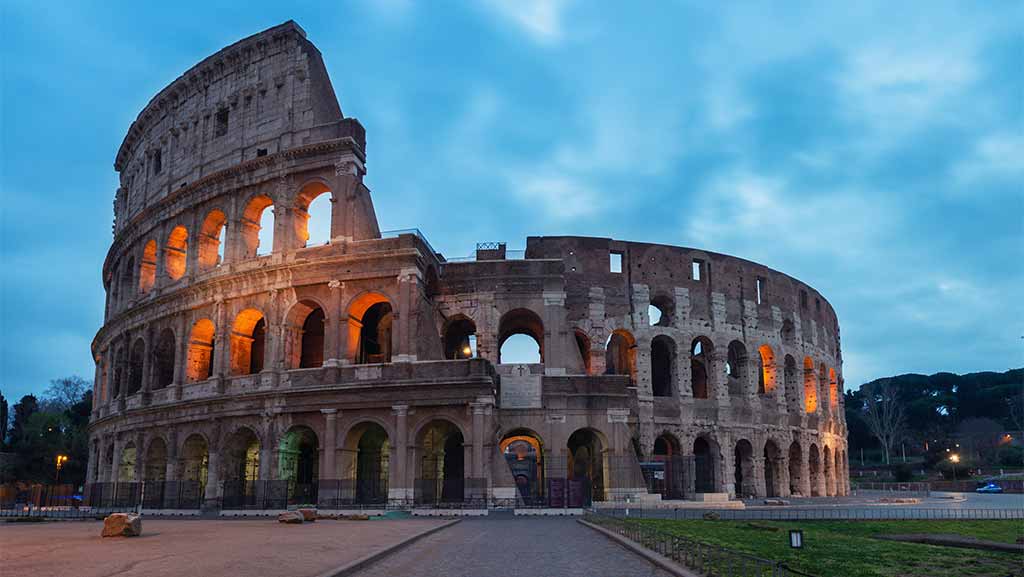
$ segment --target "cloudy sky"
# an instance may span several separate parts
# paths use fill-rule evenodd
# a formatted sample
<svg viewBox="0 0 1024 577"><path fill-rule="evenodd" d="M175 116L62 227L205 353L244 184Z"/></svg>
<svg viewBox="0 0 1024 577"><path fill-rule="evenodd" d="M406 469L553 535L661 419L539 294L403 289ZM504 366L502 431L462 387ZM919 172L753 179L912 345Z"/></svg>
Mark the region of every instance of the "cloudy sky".
<svg viewBox="0 0 1024 577"><path fill-rule="evenodd" d="M51 378L76 373L93 378L89 345L102 320L104 298L99 271L111 238L115 153L131 121L154 94L199 60L241 38L293 18L322 51L345 115L359 118L368 131L369 183L383 230L417 227L447 256L469 255L476 241L503 241L522 249L527 235L590 235L700 247L762 262L807 282L824 293L840 314L847 386L894 373L993 370L1024 366L1024 10L1019 2L824 3L667 2L604 4L550 0L324 2L247 2L244 9L214 1L161 3L157 10L133 2L51 3L13 0L0 6L0 119L0 289L0 390L9 400L44 389Z"/></svg>

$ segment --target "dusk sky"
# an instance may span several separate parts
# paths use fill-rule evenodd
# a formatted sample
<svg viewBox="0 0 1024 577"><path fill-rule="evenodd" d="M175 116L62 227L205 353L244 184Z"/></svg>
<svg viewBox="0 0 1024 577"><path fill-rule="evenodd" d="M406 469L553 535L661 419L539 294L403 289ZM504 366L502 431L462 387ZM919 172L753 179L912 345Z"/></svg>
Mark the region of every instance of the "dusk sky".
<svg viewBox="0 0 1024 577"><path fill-rule="evenodd" d="M93 379L90 342L103 321L104 294L99 273L111 240L112 202L118 183L113 158L131 122L152 96L201 59L242 38L293 18L321 50L345 116L357 117L368 130L368 186L383 230L418 227L446 257L469 255L479 241L507 241L510 249L524 248L527 235L588 235L698 247L754 260L796 277L821 291L839 313L847 388L890 374L1003 370L1024 365L1024 8L1021 2L822 3L670 2L633 3L539 0L460 2L186 2L45 2L7 0L0 16L0 195L0 390L12 404L26 393L41 393L51 379L75 373Z"/></svg>

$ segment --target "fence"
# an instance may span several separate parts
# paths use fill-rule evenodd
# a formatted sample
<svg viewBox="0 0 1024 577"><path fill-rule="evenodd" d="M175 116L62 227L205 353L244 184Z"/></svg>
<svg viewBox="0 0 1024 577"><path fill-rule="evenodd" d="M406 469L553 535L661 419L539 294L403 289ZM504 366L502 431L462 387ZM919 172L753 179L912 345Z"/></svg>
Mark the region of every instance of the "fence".
<svg viewBox="0 0 1024 577"><path fill-rule="evenodd" d="M930 483L924 482L857 482L852 487L855 493L860 493L864 492L873 493L888 493L897 494L901 496L926 497L930 496Z"/></svg>
<svg viewBox="0 0 1024 577"><path fill-rule="evenodd" d="M701 574L710 575L727 575L731 577L813 577L812 575L790 568L782 563L769 560L680 536L635 521L588 511L585 515L586 520L634 541L644 547L672 560Z"/></svg>
<svg viewBox="0 0 1024 577"><path fill-rule="evenodd" d="M594 501L619 501L639 491L645 491L656 484L654 468L644 472L634 456L619 456L603 455L599 458L549 457L539 460L535 458L521 459L512 454L506 454L506 460L517 490L516 508L581 508L591 506ZM665 488L663 474L659 486Z"/></svg>
<svg viewBox="0 0 1024 577"><path fill-rule="evenodd" d="M414 482L413 506L421 508L476 509L488 507L488 480L484 478L456 478L452 479L434 478L416 478ZM399 502L392 505L401 505Z"/></svg>
<svg viewBox="0 0 1024 577"><path fill-rule="evenodd" d="M1024 508L942 508L883 506L882 507L808 508L708 509L647 509L640 507L601 509L604 515L621 519L634 518L648 518L686 520L701 520L712 518L730 521L752 521L756 520L773 521L855 520L1024 520Z"/></svg>

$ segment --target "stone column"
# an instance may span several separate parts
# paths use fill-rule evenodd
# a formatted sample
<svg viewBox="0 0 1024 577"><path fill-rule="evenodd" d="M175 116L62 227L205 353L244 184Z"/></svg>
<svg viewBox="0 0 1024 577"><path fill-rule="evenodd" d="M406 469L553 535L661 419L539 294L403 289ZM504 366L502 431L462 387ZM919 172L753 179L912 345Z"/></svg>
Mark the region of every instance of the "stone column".
<svg viewBox="0 0 1024 577"><path fill-rule="evenodd" d="M187 378L186 370L187 368L189 344L191 337L185 314L180 314L177 320L177 350L175 358L173 382L171 386L175 388L171 395L174 400L180 398L180 387L186 382Z"/></svg>
<svg viewBox="0 0 1024 577"><path fill-rule="evenodd" d="M754 489L755 496L759 498L763 498L767 496L767 490L765 472L766 463L764 457L755 454L752 459L752 473L754 477L752 485Z"/></svg>
<svg viewBox="0 0 1024 577"><path fill-rule="evenodd" d="M271 480L275 478L276 467L275 466L275 452L276 438L274 428L274 422L272 417L267 417L264 422L263 433L263 442L260 449L260 458L258 475L260 480Z"/></svg>
<svg viewBox="0 0 1024 577"><path fill-rule="evenodd" d="M322 479L338 479L336 463L336 441L338 409L321 409L320 411L324 416L325 420L324 435L324 453Z"/></svg>
<svg viewBox="0 0 1024 577"><path fill-rule="evenodd" d="M392 443L394 450L394 457L390 464L391 469L389 483L389 499L395 499L404 501L412 498L412 492L407 473L408 456L407 421L409 406L404 404L392 405L392 410L395 417L395 436Z"/></svg>
<svg viewBox="0 0 1024 577"><path fill-rule="evenodd" d="M149 404L152 385L154 378L153 373L155 369L155 364L153 361L153 343L154 337L151 325L147 323L143 328L144 344L141 391L141 404L144 406Z"/></svg>
<svg viewBox="0 0 1024 577"><path fill-rule="evenodd" d="M486 406L484 403L478 401L470 404L472 415L472 477L480 480L483 476L483 443L485 434L484 427L484 417Z"/></svg>
<svg viewBox="0 0 1024 577"><path fill-rule="evenodd" d="M418 299L414 297L417 275L417 269L411 268L400 271L398 279L398 297L397 310L393 311L397 322L393 335L392 362L411 362L417 359L414 343L415 339L414 327Z"/></svg>
<svg viewBox="0 0 1024 577"><path fill-rule="evenodd" d="M108 481L111 482L119 482L119 472L121 459L121 455L123 448L119 435L115 434L113 440L113 458L110 471L108 471L109 476Z"/></svg>
<svg viewBox="0 0 1024 577"><path fill-rule="evenodd" d="M723 444L720 438L719 443L720 458L716 472L719 492L726 492L734 499L741 488L735 486L735 455L734 446L730 439L724 439L725 443Z"/></svg>
<svg viewBox="0 0 1024 577"><path fill-rule="evenodd" d="M145 453L144 449L145 445L145 435L141 432L137 432L135 435L133 440L136 448L136 458L134 474L135 480L139 482L145 481L144 477L145 467L144 469L145 457Z"/></svg>
<svg viewBox="0 0 1024 577"><path fill-rule="evenodd" d="M344 284L338 280L332 280L327 284L330 291L328 309L325 313L325 356L324 367L328 369L326 379L328 383L338 382L339 374L337 367L343 364L344 350L341 345L341 332L344 327L343 320L344 311L341 310L341 298Z"/></svg>
<svg viewBox="0 0 1024 577"><path fill-rule="evenodd" d="M219 495L220 485L220 459L219 448L215 449L212 445L208 450L207 482L205 487L204 498L204 509L213 509L217 508L217 500Z"/></svg>
<svg viewBox="0 0 1024 577"><path fill-rule="evenodd" d="M778 495L780 497L790 497L790 489L789 462L788 455L784 452L775 462L777 482L779 488Z"/></svg>
<svg viewBox="0 0 1024 577"><path fill-rule="evenodd" d="M213 376L219 379L223 378L229 375L231 371L230 363L231 351L231 346L230 335L232 330L228 322L226 306L223 299L217 299L215 306L215 338L214 358L212 361L214 365Z"/></svg>
<svg viewBox="0 0 1024 577"><path fill-rule="evenodd" d="M809 460L809 450L807 446L802 446L801 454L802 458L799 464L800 472L799 489L803 497L808 497L812 496Z"/></svg>
<svg viewBox="0 0 1024 577"><path fill-rule="evenodd" d="M730 406L730 398L727 381L725 375L725 365L727 361L727 350L720 350L717 347L710 355L705 354L709 361L707 380L707 385L709 389L709 398L717 401L718 405L723 406Z"/></svg>
<svg viewBox="0 0 1024 577"><path fill-rule="evenodd" d="M167 460L165 468L165 481L178 481L178 467L179 451L176 432L172 431L168 433L167 456Z"/></svg>

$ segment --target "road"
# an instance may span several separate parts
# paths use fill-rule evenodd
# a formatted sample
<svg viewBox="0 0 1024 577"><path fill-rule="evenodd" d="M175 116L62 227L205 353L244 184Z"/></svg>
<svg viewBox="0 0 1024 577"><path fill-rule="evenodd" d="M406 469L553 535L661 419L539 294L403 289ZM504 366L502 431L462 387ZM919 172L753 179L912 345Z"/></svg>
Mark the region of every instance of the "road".
<svg viewBox="0 0 1024 577"><path fill-rule="evenodd" d="M421 540L357 573L359 577L420 577L435 576L456 577L477 577L486 575L550 577L670 577L667 573L595 531L584 526L569 518L514 517L508 513L492 513L488 518L470 518Z"/></svg>

